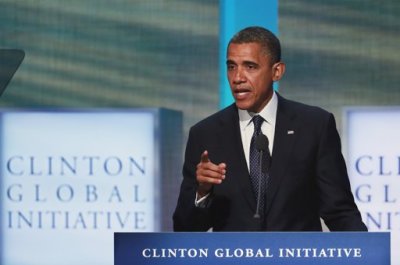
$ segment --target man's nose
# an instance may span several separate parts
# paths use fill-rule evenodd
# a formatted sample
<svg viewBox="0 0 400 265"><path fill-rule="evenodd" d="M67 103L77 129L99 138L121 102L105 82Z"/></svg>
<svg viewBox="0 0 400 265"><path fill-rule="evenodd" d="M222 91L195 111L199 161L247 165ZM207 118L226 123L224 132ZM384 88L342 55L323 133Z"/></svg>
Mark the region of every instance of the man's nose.
<svg viewBox="0 0 400 265"><path fill-rule="evenodd" d="M242 83L246 81L246 78L244 74L243 73L242 69L238 68L234 75L233 81L236 83Z"/></svg>

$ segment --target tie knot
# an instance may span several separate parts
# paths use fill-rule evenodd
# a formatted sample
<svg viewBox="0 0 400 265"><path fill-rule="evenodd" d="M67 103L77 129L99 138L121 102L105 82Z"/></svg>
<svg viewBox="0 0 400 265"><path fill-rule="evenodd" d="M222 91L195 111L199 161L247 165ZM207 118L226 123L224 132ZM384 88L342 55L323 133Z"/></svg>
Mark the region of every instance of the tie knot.
<svg viewBox="0 0 400 265"><path fill-rule="evenodd" d="M260 115L255 115L257 116L254 116L252 120L254 124L254 131L257 135L261 133L261 126L264 120Z"/></svg>

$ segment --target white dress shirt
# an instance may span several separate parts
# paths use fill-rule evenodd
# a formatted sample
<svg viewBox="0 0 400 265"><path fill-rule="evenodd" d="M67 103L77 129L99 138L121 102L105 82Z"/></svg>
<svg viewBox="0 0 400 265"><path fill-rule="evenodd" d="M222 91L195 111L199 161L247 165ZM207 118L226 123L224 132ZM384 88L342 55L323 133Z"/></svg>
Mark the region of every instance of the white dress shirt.
<svg viewBox="0 0 400 265"><path fill-rule="evenodd" d="M254 113L239 109L239 118L241 137L246 160L248 168L249 170L249 160L250 146L252 137L254 130L254 124L251 119L256 115L259 115L263 117L265 121L262 123L261 130L263 134L267 136L269 144L269 150L272 157L273 143L274 139L276 120L277 109L278 105L278 99L276 94L274 91L272 98L262 110L260 113Z"/></svg>

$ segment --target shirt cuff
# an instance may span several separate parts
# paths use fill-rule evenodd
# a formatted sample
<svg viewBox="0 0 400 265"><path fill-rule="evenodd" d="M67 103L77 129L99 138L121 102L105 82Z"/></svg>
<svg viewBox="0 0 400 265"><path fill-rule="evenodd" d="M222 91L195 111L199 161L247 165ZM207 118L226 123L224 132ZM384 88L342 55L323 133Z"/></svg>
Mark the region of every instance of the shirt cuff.
<svg viewBox="0 0 400 265"><path fill-rule="evenodd" d="M208 200L210 193L207 194L199 199L199 196L197 192L196 191L195 206L201 208L205 208L207 205Z"/></svg>

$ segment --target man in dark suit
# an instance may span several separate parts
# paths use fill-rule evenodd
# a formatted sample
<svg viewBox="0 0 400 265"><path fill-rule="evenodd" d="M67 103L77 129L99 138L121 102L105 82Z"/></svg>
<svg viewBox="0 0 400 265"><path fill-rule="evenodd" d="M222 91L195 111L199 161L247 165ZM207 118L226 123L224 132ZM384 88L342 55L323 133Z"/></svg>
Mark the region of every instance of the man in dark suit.
<svg viewBox="0 0 400 265"><path fill-rule="evenodd" d="M261 27L249 27L236 34L228 44L227 63L228 78L235 103L191 127L187 144L183 169L183 180L177 205L173 218L175 231L206 231L210 229L214 231L321 231L321 217L331 231L366 231L352 194L344 160L341 151L341 146L333 115L319 108L287 100L282 97L273 90L273 82L280 80L285 71L285 65L281 60L280 42L273 33ZM260 135L267 135L263 139Z"/></svg>

